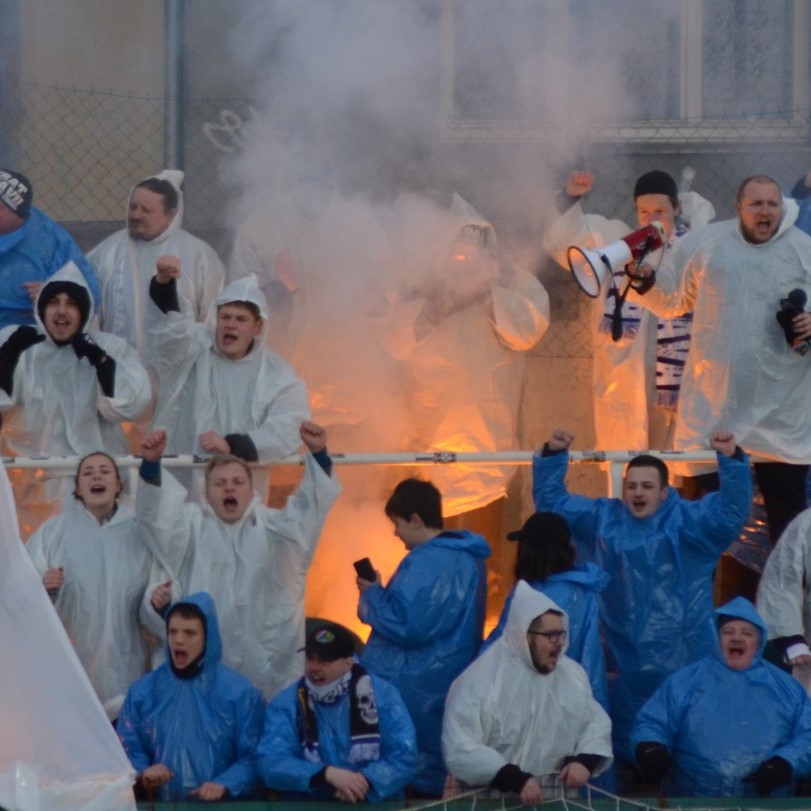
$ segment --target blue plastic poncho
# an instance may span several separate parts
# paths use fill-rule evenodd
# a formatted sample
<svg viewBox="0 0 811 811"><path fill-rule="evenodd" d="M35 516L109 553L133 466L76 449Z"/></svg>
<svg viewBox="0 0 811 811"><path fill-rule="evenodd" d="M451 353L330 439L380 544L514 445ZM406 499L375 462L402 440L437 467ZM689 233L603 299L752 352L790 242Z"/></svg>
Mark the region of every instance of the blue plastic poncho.
<svg viewBox="0 0 811 811"><path fill-rule="evenodd" d="M589 498L567 494L564 479L569 461L567 453L533 458L533 493L537 510L553 510L568 520L579 558L598 564L612 579L598 598L608 658L609 701L613 727L614 751L617 758L633 759L627 741L636 713L668 675L712 651L715 635L712 622L712 573L720 555L736 539L748 515L753 495L748 460L718 455L721 489L696 502L682 499L672 489L654 515L644 519L633 518L620 498Z"/></svg>
<svg viewBox="0 0 811 811"><path fill-rule="evenodd" d="M95 272L71 236L60 226L36 208L32 208L26 222L16 231L0 236L0 328L17 324L35 325L34 308L28 293L21 285L25 282L44 282L58 270L70 261L76 263L84 278L97 308L100 300L100 289Z"/></svg>
<svg viewBox="0 0 811 811"><path fill-rule="evenodd" d="M371 784L367 798L371 803L401 797L403 789L413 776L417 763L416 733L408 712L397 690L385 681L369 673L379 724L381 757L350 762L351 735L350 724L350 698L348 693L333 703L312 702L317 726L320 761L312 761L305 758L300 733L302 722L296 682L283 691L268 705L265 715L265 731L258 749L260 775L268 786L279 791L294 792L302 799L317 800L333 800L335 789L329 785L314 789L310 787L310 779L327 765L361 772Z"/></svg>
<svg viewBox="0 0 811 811"><path fill-rule="evenodd" d="M634 749L642 741L659 742L667 748L674 761L670 783L670 793L680 796L752 796L756 794L753 784L742 780L772 756L782 757L792 766L795 776L811 770L811 702L799 682L761 658L768 637L765 624L749 600L738 597L715 611L716 617L739 618L760 628L760 647L748 670L731 670L725 663L717 636L713 653L673 674L643 707L633 728L631 744ZM790 785L774 790L773 795L790 793Z"/></svg>
<svg viewBox="0 0 811 811"><path fill-rule="evenodd" d="M567 613L569 624L569 635L566 655L580 664L588 675L594 697L608 712L608 701L605 660L599 629L599 613L597 595L607 587L610 577L594 563L585 563L570 570L553 574L543 581L530 581L529 585L549 598ZM498 623L482 646L481 653L492 645L503 633L515 591L515 585L507 597Z"/></svg>
<svg viewBox="0 0 811 811"><path fill-rule="evenodd" d="M373 629L360 660L364 667L391 682L399 691L415 724L419 753L419 769L411 783L417 790L433 794L441 793L445 778L445 768L441 750L441 732L445 698L452 682L476 656L481 643L486 597L485 561L491 551L484 538L466 530L441 532L438 536L412 549L401 562L386 587L376 584L366 588L359 599L358 616Z"/></svg>
<svg viewBox="0 0 811 811"><path fill-rule="evenodd" d="M206 616L206 645L202 671L192 678L178 678L167 662L131 686L119 717L118 732L132 765L139 774L150 765L161 763L175 773L173 779L157 789L157 801L162 802L189 800L190 792L205 782L216 782L226 787L231 797L245 797L260 783L256 767L256 748L262 733L264 705L259 691L245 678L221 663L222 645L214 603L210 595L201 592L185 598L181 602L195 604Z"/></svg>

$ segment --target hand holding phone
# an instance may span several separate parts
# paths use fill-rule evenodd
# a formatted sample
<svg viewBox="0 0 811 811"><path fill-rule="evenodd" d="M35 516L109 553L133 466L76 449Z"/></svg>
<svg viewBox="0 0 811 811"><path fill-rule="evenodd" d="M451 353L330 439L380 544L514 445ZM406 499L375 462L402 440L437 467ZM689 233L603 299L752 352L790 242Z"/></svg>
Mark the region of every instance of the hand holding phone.
<svg viewBox="0 0 811 811"><path fill-rule="evenodd" d="M372 582L377 581L377 574L371 561L368 557L365 557L353 563L357 576L362 579Z"/></svg>

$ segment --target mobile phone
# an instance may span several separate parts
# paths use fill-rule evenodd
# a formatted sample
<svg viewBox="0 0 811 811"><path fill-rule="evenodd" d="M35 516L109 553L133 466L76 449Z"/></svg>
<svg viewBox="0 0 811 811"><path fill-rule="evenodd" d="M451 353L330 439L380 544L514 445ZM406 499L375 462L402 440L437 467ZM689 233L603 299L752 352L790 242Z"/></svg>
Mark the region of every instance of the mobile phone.
<svg viewBox="0 0 811 811"><path fill-rule="evenodd" d="M358 576L362 579L374 582L377 578L376 572L371 561L367 556L365 558L355 561L353 565Z"/></svg>

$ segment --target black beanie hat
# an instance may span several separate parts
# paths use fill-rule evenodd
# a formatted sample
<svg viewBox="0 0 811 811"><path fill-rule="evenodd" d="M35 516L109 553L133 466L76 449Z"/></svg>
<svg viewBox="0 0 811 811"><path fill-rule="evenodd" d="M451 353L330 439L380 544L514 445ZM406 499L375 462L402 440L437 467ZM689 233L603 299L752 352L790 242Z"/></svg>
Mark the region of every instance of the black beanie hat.
<svg viewBox="0 0 811 811"><path fill-rule="evenodd" d="M675 200L678 200L678 187L672 176L665 172L660 170L654 170L639 177L635 184L634 193L634 200L643 195L654 194L663 194Z"/></svg>
<svg viewBox="0 0 811 811"><path fill-rule="evenodd" d="M45 322L45 310L49 302L60 293L65 293L78 305L82 318L82 330L87 323L89 318L91 303L89 292L86 288L79 284L71 281L57 280L58 281L47 282L42 289L37 300L37 311L40 321Z"/></svg>
<svg viewBox="0 0 811 811"><path fill-rule="evenodd" d="M18 216L25 220L29 217L33 196L31 184L25 176L19 173L8 170L0 170L0 201Z"/></svg>

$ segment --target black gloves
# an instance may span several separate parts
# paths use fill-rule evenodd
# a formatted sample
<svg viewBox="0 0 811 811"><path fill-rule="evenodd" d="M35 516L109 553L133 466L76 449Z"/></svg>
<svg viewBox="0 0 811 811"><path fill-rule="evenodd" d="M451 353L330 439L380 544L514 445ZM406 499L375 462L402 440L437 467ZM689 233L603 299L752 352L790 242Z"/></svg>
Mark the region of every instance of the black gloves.
<svg viewBox="0 0 811 811"><path fill-rule="evenodd" d="M106 356L104 350L99 347L87 333L76 333L70 341L75 353L79 359L86 357L91 364L96 367L105 360Z"/></svg>
<svg viewBox="0 0 811 811"><path fill-rule="evenodd" d="M14 371L21 355L25 350L45 340L45 336L32 326L20 326L11 334L6 342L0 348L0 387L10 396L12 396Z"/></svg>
<svg viewBox="0 0 811 811"><path fill-rule="evenodd" d="M803 289L793 289L786 298L780 300L780 309L776 314L776 318L784 332L787 343L800 354L805 354L808 350L808 345L806 341L798 341L792 322L795 317L803 312L807 301L807 295Z"/></svg>
<svg viewBox="0 0 811 811"><path fill-rule="evenodd" d="M490 786L495 789L503 793L511 793L520 794L528 780L532 778L532 774L523 771L515 764L508 763L498 771L491 781Z"/></svg>
<svg viewBox="0 0 811 811"><path fill-rule="evenodd" d="M174 278L169 283L162 284L157 281L157 275L150 280L149 293L150 297L157 307L165 314L171 311L180 311L179 299L177 289L177 283Z"/></svg>
<svg viewBox="0 0 811 811"><path fill-rule="evenodd" d="M744 783L753 783L759 796L768 796L776 788L791 781L793 773L792 766L783 758L779 756L773 756L759 765L752 773L742 779Z"/></svg>
<svg viewBox="0 0 811 811"><path fill-rule="evenodd" d="M665 746L658 742L645 741L638 744L635 754L636 760L640 768L647 778L652 782L659 782L665 775L670 765L670 756Z"/></svg>
<svg viewBox="0 0 811 811"><path fill-rule="evenodd" d="M115 361L105 353L103 349L86 333L77 333L71 340L71 344L76 355L79 359L86 358L91 365L95 368L98 381L104 395L111 398L114 396Z"/></svg>

